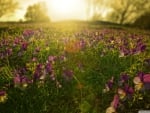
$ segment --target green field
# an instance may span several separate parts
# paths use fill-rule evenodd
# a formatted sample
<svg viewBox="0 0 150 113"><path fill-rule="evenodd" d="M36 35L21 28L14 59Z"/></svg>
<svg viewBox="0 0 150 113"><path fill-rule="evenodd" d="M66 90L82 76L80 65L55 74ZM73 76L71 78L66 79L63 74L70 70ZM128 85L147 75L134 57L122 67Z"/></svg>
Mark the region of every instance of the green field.
<svg viewBox="0 0 150 113"><path fill-rule="evenodd" d="M66 23L37 24L25 23L16 24L18 23L0 23L0 113L106 113L112 113L112 111L116 111L118 113L136 113L140 110L150 110L150 31L113 25L100 24L94 23L85 23L81 22L75 23Z"/></svg>

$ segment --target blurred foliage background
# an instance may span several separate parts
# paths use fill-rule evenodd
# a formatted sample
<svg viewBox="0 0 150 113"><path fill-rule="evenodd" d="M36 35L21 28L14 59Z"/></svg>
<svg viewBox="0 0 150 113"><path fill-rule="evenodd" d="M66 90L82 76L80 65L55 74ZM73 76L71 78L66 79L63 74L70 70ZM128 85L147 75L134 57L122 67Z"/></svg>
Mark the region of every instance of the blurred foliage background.
<svg viewBox="0 0 150 113"><path fill-rule="evenodd" d="M142 28L150 28L149 16L150 12L150 0L106 0L85 0L86 6L86 12L85 12L87 20L90 21L104 21L122 25L126 24L131 25ZM48 9L46 4L47 4L46 0L42 2L37 2L31 5L28 5L26 12L23 18L23 21L21 18L19 21L38 22L46 22L50 21L51 16L48 13ZM0 0L0 18L4 16L9 14L10 15L9 18L10 18L12 13L16 13L15 11L22 8L18 1L16 0Z"/></svg>

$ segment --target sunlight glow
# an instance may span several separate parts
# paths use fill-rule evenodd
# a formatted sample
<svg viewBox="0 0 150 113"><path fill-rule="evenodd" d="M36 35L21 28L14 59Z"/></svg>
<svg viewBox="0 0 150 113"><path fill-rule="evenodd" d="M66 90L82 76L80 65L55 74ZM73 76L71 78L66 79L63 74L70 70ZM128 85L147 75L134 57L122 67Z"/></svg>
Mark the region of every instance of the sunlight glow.
<svg viewBox="0 0 150 113"><path fill-rule="evenodd" d="M85 15L86 10L85 6L86 8L85 1L83 0L47 0L46 2L48 7L49 13L50 17L51 15L52 20L57 20L55 21L59 20L74 19L82 19L82 20L86 18Z"/></svg>
<svg viewBox="0 0 150 113"><path fill-rule="evenodd" d="M19 4L19 8L13 13L9 15L4 15L4 16L0 18L0 21L14 21L25 20L24 17L24 16L26 12L27 7L36 3L41 2L45 2L48 10L48 16L50 17L51 21L55 21L70 20L89 20L92 15L93 17L94 12L93 11L92 12L93 6L91 10L87 10L91 4L89 6L89 0L16 0ZM105 19L106 17L107 19L107 14L111 11L108 7L101 5L97 12L100 13L101 17ZM106 3L110 0L107 0L103 3Z"/></svg>

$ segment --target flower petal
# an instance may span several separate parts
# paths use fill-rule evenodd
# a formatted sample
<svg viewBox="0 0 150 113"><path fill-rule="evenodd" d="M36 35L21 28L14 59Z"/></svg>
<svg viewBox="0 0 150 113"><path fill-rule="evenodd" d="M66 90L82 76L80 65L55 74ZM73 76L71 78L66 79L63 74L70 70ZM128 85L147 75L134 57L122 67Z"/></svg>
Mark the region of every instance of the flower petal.
<svg viewBox="0 0 150 113"><path fill-rule="evenodd" d="M117 95L115 95L113 101L111 102L111 106L116 109L118 107L119 103L119 96Z"/></svg>
<svg viewBox="0 0 150 113"><path fill-rule="evenodd" d="M140 84L142 82L140 78L141 77L134 77L133 81L135 85L136 84Z"/></svg>
<svg viewBox="0 0 150 113"><path fill-rule="evenodd" d="M143 77L143 82L146 83L150 83L150 74L145 74Z"/></svg>

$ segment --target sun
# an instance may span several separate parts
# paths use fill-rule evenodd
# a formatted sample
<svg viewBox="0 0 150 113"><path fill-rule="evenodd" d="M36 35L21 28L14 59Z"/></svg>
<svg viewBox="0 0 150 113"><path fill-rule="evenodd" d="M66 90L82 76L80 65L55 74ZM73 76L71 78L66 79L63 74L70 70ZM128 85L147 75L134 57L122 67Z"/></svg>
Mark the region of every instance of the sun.
<svg viewBox="0 0 150 113"><path fill-rule="evenodd" d="M86 10L84 0L47 0L46 3L48 7L49 13L49 14L52 18L53 19L57 20L72 19L82 19L86 17L84 17L85 15L85 8Z"/></svg>
<svg viewBox="0 0 150 113"><path fill-rule="evenodd" d="M77 9L74 7L76 3L76 5L78 4L74 1L68 0L53 0L52 3L52 7L57 13L66 14L64 15L72 13Z"/></svg>

